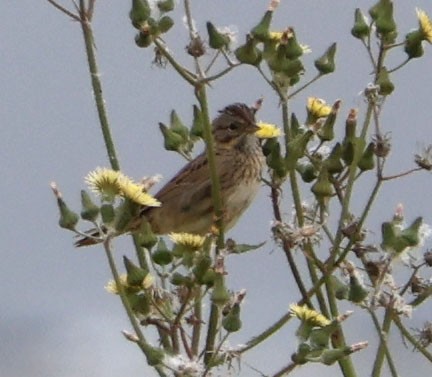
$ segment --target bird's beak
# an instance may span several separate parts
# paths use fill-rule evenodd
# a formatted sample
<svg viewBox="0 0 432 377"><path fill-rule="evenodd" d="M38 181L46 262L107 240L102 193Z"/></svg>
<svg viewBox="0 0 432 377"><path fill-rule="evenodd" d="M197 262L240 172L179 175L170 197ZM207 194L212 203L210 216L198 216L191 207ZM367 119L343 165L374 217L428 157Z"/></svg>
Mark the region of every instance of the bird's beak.
<svg viewBox="0 0 432 377"><path fill-rule="evenodd" d="M245 133L252 134L256 132L261 128L254 123L250 123L246 128L245 130L247 132Z"/></svg>

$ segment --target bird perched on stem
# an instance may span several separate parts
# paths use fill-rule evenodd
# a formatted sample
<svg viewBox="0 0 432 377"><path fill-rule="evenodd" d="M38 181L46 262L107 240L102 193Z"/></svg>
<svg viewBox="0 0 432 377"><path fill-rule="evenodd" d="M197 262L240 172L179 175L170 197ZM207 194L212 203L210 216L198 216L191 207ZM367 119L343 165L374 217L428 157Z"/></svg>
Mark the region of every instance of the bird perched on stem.
<svg viewBox="0 0 432 377"><path fill-rule="evenodd" d="M226 230L232 228L242 214L249 206L253 200L260 185L261 173L264 163L264 158L259 140L255 133L259 129L255 120L255 113L261 105L258 101L254 108L241 103L235 103L224 108L212 123L212 129L214 141L215 165L220 184L220 192L222 204L222 222ZM138 229L144 218L149 223L154 234L163 234L184 232L205 235L211 231L215 220L209 165L206 150L180 170L154 197L161 203L161 207L144 207L140 210L138 218L134 219L127 230L132 231ZM83 246L99 243L93 236L82 238L76 242L76 246Z"/></svg>

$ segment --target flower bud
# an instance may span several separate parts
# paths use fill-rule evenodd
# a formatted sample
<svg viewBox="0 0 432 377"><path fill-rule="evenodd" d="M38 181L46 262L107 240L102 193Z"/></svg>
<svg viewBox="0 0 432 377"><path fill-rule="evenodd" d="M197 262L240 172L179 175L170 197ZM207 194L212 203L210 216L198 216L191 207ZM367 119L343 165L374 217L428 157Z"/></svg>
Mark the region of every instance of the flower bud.
<svg viewBox="0 0 432 377"><path fill-rule="evenodd" d="M202 282L202 284L204 284L208 287L213 287L216 277L217 274L213 268L209 268L204 274L201 280Z"/></svg>
<svg viewBox="0 0 432 377"><path fill-rule="evenodd" d="M320 140L323 141L329 141L333 139L334 137L334 126L341 102L342 101L338 100L334 104L330 113L327 117L322 127L318 130L317 134Z"/></svg>
<svg viewBox="0 0 432 377"><path fill-rule="evenodd" d="M248 35L247 37L246 44L237 48L234 53L239 62L255 66L259 65L262 59L262 54L260 50L256 46L256 41Z"/></svg>
<svg viewBox="0 0 432 377"><path fill-rule="evenodd" d="M316 69L323 75L331 73L335 70L335 63L336 43L333 43L319 59L315 60L314 64L315 64Z"/></svg>
<svg viewBox="0 0 432 377"><path fill-rule="evenodd" d="M129 13L129 16L133 26L138 29L140 29L143 22L145 22L149 17L151 13L151 9L149 5L147 0L132 0L132 7Z"/></svg>
<svg viewBox="0 0 432 377"><path fill-rule="evenodd" d="M224 305L229 301L230 297L230 295L228 291L225 286L224 276L220 273L216 273L214 283L213 290L211 295L211 299L212 303L220 307Z"/></svg>
<svg viewBox="0 0 432 377"><path fill-rule="evenodd" d="M330 174L335 174L339 173L343 170L343 166L341 161L342 153L342 148L340 143L339 142L335 144L335 145L330 153L330 154L324 162L323 164L327 169Z"/></svg>
<svg viewBox="0 0 432 377"><path fill-rule="evenodd" d="M212 261L211 257L208 255L204 254L199 257L193 270L193 272L196 278L199 283L203 283L203 278L205 274L209 269L211 267Z"/></svg>
<svg viewBox="0 0 432 377"><path fill-rule="evenodd" d="M163 266L167 265L171 263L173 259L173 253L165 247L166 248L159 248L155 249L151 256L152 259L154 263L158 265Z"/></svg>
<svg viewBox="0 0 432 377"><path fill-rule="evenodd" d="M182 145L184 141L182 136L172 130L162 123L159 123L160 129L163 135L164 139L164 147L166 150L173 151L178 151Z"/></svg>
<svg viewBox="0 0 432 377"><path fill-rule="evenodd" d="M203 124L201 111L198 106L194 105L193 108L193 122L192 126L190 130L190 135L195 138L203 138Z"/></svg>
<svg viewBox="0 0 432 377"><path fill-rule="evenodd" d="M287 40L286 53L286 57L291 60L299 58L303 53L303 49L299 43L298 43L295 32L293 28L288 28L287 31Z"/></svg>
<svg viewBox="0 0 432 377"><path fill-rule="evenodd" d="M299 74L304 72L304 67L302 63L299 59L294 59L292 60L285 60L282 72L287 76L291 78L296 78L295 82L291 81L290 80L290 85L293 85L299 81Z"/></svg>
<svg viewBox="0 0 432 377"><path fill-rule="evenodd" d="M160 18L157 24L157 28L159 33L163 33L162 34L167 32L171 29L174 24L174 22L172 18L168 16L164 16Z"/></svg>
<svg viewBox="0 0 432 377"><path fill-rule="evenodd" d="M223 328L229 333L238 331L241 329L242 323L241 319L240 318L240 305L239 303L235 303L229 313L223 318L222 323Z"/></svg>
<svg viewBox="0 0 432 377"><path fill-rule="evenodd" d="M189 129L183 124L175 110L172 110L170 116L170 130L181 136L184 141L188 139L189 135Z"/></svg>
<svg viewBox="0 0 432 377"><path fill-rule="evenodd" d="M268 154L266 158L266 162L269 168L273 169L273 170L277 176L281 178L285 177L287 171L286 166L286 164L281 154L280 146L279 142L276 141L272 146L272 147L269 154Z"/></svg>
<svg viewBox="0 0 432 377"><path fill-rule="evenodd" d="M323 166L316 182L312 185L311 190L317 199L329 197L333 195L333 187L329 179L328 173L327 169Z"/></svg>
<svg viewBox="0 0 432 377"><path fill-rule="evenodd" d="M383 66L378 75L378 77L376 83L379 87L379 94L386 96L392 93L395 87L394 86L390 79L389 74L386 68L384 67Z"/></svg>
<svg viewBox="0 0 432 377"><path fill-rule="evenodd" d="M260 22L251 30L251 35L255 38L260 41L264 41L268 39L270 26L273 14L273 10L267 10Z"/></svg>
<svg viewBox="0 0 432 377"><path fill-rule="evenodd" d="M84 220L93 221L91 222L95 221L99 213L99 207L94 204L89 195L85 190L81 190L81 205L82 203L81 218Z"/></svg>
<svg viewBox="0 0 432 377"><path fill-rule="evenodd" d="M133 286L141 286L144 279L148 273L148 271L136 265L130 260L125 256L123 256L123 260L127 273L127 284Z"/></svg>
<svg viewBox="0 0 432 377"><path fill-rule="evenodd" d="M127 299L131 308L135 313L139 313L142 316L146 316L150 313L151 309L151 303L149 298L146 294L142 293L128 293L127 295Z"/></svg>
<svg viewBox="0 0 432 377"><path fill-rule="evenodd" d="M369 34L370 33L370 29L367 23L364 15L358 7L355 11L355 20L354 25L351 30L351 33L355 38L362 39L366 38Z"/></svg>
<svg viewBox="0 0 432 377"><path fill-rule="evenodd" d="M290 121L291 127L291 133L293 138L294 138L299 135L304 133L305 132L303 128L301 127L300 123L297 118L294 112L291 115L291 123Z"/></svg>
<svg viewBox="0 0 432 377"><path fill-rule="evenodd" d="M191 282L189 277L185 276L178 272L174 272L172 275L170 280L171 284L172 284L176 286L185 286L190 284Z"/></svg>
<svg viewBox="0 0 432 377"><path fill-rule="evenodd" d="M359 303L363 301L367 296L368 295L368 291L364 285L362 283L357 276L357 274L353 272L350 275L348 300L355 303Z"/></svg>
<svg viewBox="0 0 432 377"><path fill-rule="evenodd" d="M352 353L351 348L347 346L343 347L334 349L327 349L323 350L319 359L320 362L325 365L331 365L343 358L351 353Z"/></svg>
<svg viewBox="0 0 432 377"><path fill-rule="evenodd" d="M338 300L344 300L348 298L349 293L349 289L347 285L343 283L340 279L333 275L329 276L329 281L331 285L334 292L335 296Z"/></svg>
<svg viewBox="0 0 432 377"><path fill-rule="evenodd" d="M206 27L207 25L207 30L209 38L209 46L214 49L220 49L229 45L230 41L230 39L228 35L219 32L215 26L210 22L207 22Z"/></svg>
<svg viewBox="0 0 432 377"><path fill-rule="evenodd" d="M79 217L75 212L69 209L64 200L60 197L57 197L57 202L60 213L59 226L66 229L73 230L74 230L77 223L78 223Z"/></svg>
<svg viewBox="0 0 432 377"><path fill-rule="evenodd" d="M420 240L419 231L423 221L422 217L417 217L414 221L409 227L404 229L401 233L400 235L402 239L406 242L409 247L417 246L419 244Z"/></svg>
<svg viewBox="0 0 432 377"><path fill-rule="evenodd" d="M313 135L313 131L309 130L304 133L296 137L288 143L287 148L287 154L286 161L288 170L294 169L298 159L304 156L308 142L309 142Z"/></svg>
<svg viewBox="0 0 432 377"><path fill-rule="evenodd" d="M143 48L149 47L152 43L153 41L153 37L148 33L139 32L135 37L135 42L138 47Z"/></svg>
<svg viewBox="0 0 432 377"><path fill-rule="evenodd" d="M394 20L393 15L393 2L390 0L381 0L380 3L381 4L377 11L377 17L375 21L376 28L378 33L385 36L391 34L395 34L397 26Z"/></svg>
<svg viewBox="0 0 432 377"><path fill-rule="evenodd" d="M408 33L405 38L404 50L408 56L409 59L418 58L422 56L423 56L424 52L423 45L422 47L423 33L419 30L415 30Z"/></svg>
<svg viewBox="0 0 432 377"><path fill-rule="evenodd" d="M139 229L137 233L138 238L137 242L140 246L145 248L149 250L156 244L158 240L157 236L153 233L150 224L146 221L142 221Z"/></svg>
<svg viewBox="0 0 432 377"><path fill-rule="evenodd" d="M296 170L300 173L301 177L304 182L309 183L316 179L317 177L317 172L314 166L310 163L306 163L304 164L298 164L296 168Z"/></svg>
<svg viewBox="0 0 432 377"><path fill-rule="evenodd" d="M363 154L358 162L357 166L361 171L365 171L373 169L375 166L374 152L375 148L375 143L372 142L368 144L368 145L363 153Z"/></svg>
<svg viewBox="0 0 432 377"><path fill-rule="evenodd" d="M175 4L174 0L161 0L157 2L157 6L160 11L163 12L168 12L173 10L175 6Z"/></svg>

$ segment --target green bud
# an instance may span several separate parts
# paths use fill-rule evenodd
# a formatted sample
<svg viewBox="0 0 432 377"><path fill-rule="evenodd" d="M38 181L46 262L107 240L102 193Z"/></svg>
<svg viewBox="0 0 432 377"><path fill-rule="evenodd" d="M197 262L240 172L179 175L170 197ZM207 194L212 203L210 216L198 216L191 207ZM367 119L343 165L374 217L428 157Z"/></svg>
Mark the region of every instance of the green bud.
<svg viewBox="0 0 432 377"><path fill-rule="evenodd" d="M230 299L230 295L228 291L225 286L224 276L220 273L216 273L214 281L213 292L212 290L211 299L212 303L218 306L222 306L226 304L229 300Z"/></svg>
<svg viewBox="0 0 432 377"><path fill-rule="evenodd" d="M287 37L288 39L286 47L286 57L291 60L299 58L303 53L303 49L299 43L298 43L294 29L290 28L288 28L287 33Z"/></svg>
<svg viewBox="0 0 432 377"><path fill-rule="evenodd" d="M148 271L136 265L130 260L125 256L123 256L123 261L126 269L127 275L127 281L128 285L135 286L141 286L144 279L148 273Z"/></svg>
<svg viewBox="0 0 432 377"><path fill-rule="evenodd" d="M270 153L266 158L266 162L269 168L273 169L274 172L278 177L283 178L286 174L287 171L286 166L285 160L283 158L281 154L280 146L279 142L276 141L272 147Z"/></svg>
<svg viewBox="0 0 432 377"><path fill-rule="evenodd" d="M138 47L143 48L149 47L152 43L153 41L153 37L148 33L139 32L135 37L135 42Z"/></svg>
<svg viewBox="0 0 432 377"><path fill-rule="evenodd" d="M172 275L170 280L171 284L175 285L176 286L184 286L189 284L190 282L190 278L186 276L185 276L178 272L174 272Z"/></svg>
<svg viewBox="0 0 432 377"><path fill-rule="evenodd" d="M360 281L355 273L352 273L350 276L348 300L355 303L359 303L363 301L367 296L368 295L368 291L366 288Z"/></svg>
<svg viewBox="0 0 432 377"><path fill-rule="evenodd" d="M199 283L203 283L203 278L206 272L208 271L212 264L212 260L210 256L205 254L199 257L193 270L193 272L196 278Z"/></svg>
<svg viewBox="0 0 432 377"><path fill-rule="evenodd" d="M138 29L140 29L142 24L148 19L151 13L151 9L149 5L147 0L132 0L132 7L129 13L129 16L133 26Z"/></svg>
<svg viewBox="0 0 432 377"><path fill-rule="evenodd" d="M268 39L270 26L273 14L273 10L267 10L260 22L251 30L251 33L253 37L260 41L264 41Z"/></svg>
<svg viewBox="0 0 432 377"><path fill-rule="evenodd" d="M276 147L276 144L278 144L277 138L272 138L268 139L265 139L265 140L262 146L262 149L264 156L269 156L274 148L278 148L279 148L279 153L280 155L280 146L278 147Z"/></svg>
<svg viewBox="0 0 432 377"><path fill-rule="evenodd" d="M149 250L156 244L158 240L157 236L153 233L150 224L146 221L142 221L140 225L140 227L137 233L137 237L138 237L137 241L140 246L145 248Z"/></svg>
<svg viewBox="0 0 432 377"><path fill-rule="evenodd" d="M103 204L100 209L100 210L102 221L104 224L108 225L112 223L115 217L115 213L114 208L111 204Z"/></svg>
<svg viewBox="0 0 432 377"><path fill-rule="evenodd" d="M242 322L240 318L240 304L236 302L228 314L223 318L222 323L223 328L228 332L235 332L240 330L242 325Z"/></svg>
<svg viewBox="0 0 432 377"><path fill-rule="evenodd" d="M311 190L316 197L319 198L323 198L332 196L334 192L333 187L329 179L329 177L327 169L323 166L316 182L312 185Z"/></svg>
<svg viewBox="0 0 432 377"><path fill-rule="evenodd" d="M283 67L283 72L286 76L291 77L298 77L299 80L299 74L304 72L304 67L302 63L299 59L294 59L292 60L285 60ZM299 81L297 79L294 83L290 81L290 85L293 85Z"/></svg>
<svg viewBox="0 0 432 377"><path fill-rule="evenodd" d="M405 38L404 50L408 56L409 59L418 58L424 55L424 51L422 44L423 38L423 33L419 30L415 30L408 33Z"/></svg>
<svg viewBox="0 0 432 377"><path fill-rule="evenodd" d="M377 79L376 84L379 85L379 94L386 96L391 94L395 88L393 83L391 82L389 74L386 68L384 67L383 66L379 73Z"/></svg>
<svg viewBox="0 0 432 377"><path fill-rule="evenodd" d="M349 114L346 120L345 129L345 134L342 146L342 157L346 164L350 165L353 160L355 150L354 146L354 142L356 139L357 114L357 112L355 109L351 109Z"/></svg>
<svg viewBox="0 0 432 377"><path fill-rule="evenodd" d="M296 168L296 169L300 174L304 182L309 183L311 182L317 178L317 172L314 166L310 163L307 163L303 164L298 164Z"/></svg>
<svg viewBox="0 0 432 377"><path fill-rule="evenodd" d="M336 143L327 159L324 162L324 164L330 174L335 174L339 173L343 170L343 166L341 161L342 153L342 147L340 143Z"/></svg>
<svg viewBox="0 0 432 377"><path fill-rule="evenodd" d="M315 60L314 64L317 70L323 75L331 73L335 70L335 55L337 46L334 42L319 59Z"/></svg>
<svg viewBox="0 0 432 377"><path fill-rule="evenodd" d="M291 115L291 133L293 138L294 138L299 135L304 133L305 131L301 126L294 112Z"/></svg>
<svg viewBox="0 0 432 377"><path fill-rule="evenodd" d="M171 251L165 248L166 249L160 248L161 249L158 248L153 252L151 256L154 263L158 265L164 266L169 264L171 263L173 259L173 255Z"/></svg>
<svg viewBox="0 0 432 377"><path fill-rule="evenodd" d="M98 206L94 204L89 195L85 190L81 190L81 205L82 203L81 218L84 220L93 221L91 222L95 221L99 213L99 208Z"/></svg>
<svg viewBox="0 0 432 377"><path fill-rule="evenodd" d="M151 310L151 305L149 297L147 297L147 295L143 293L138 294L134 293L129 293L127 296L128 301L130 306L133 311L140 314L145 316L149 314Z"/></svg>
<svg viewBox="0 0 432 377"><path fill-rule="evenodd" d="M173 151L178 151L181 147L184 142L184 140L182 136L172 130L162 123L159 123L160 129L163 135L164 139L164 147L166 150Z"/></svg>
<svg viewBox="0 0 432 377"><path fill-rule="evenodd" d="M385 250L394 250L397 243L398 235L397 236L395 225L391 222L383 222L381 228L382 238L382 242L381 247Z"/></svg>
<svg viewBox="0 0 432 377"><path fill-rule="evenodd" d="M144 352L146 356L147 364L150 366L155 366L161 364L165 356L165 354L163 350L159 348L153 347L146 343L142 345Z"/></svg>
<svg viewBox="0 0 432 377"><path fill-rule="evenodd" d="M210 22L207 22L206 27L207 25L207 30L209 38L209 46L214 49L220 49L229 45L230 41L230 39L228 35L219 32L215 26Z"/></svg>
<svg viewBox="0 0 432 377"><path fill-rule="evenodd" d="M317 135L321 141L329 141L333 139L334 137L334 126L341 102L340 99L333 104L332 109L330 113L327 117L323 125L318 131Z"/></svg>
<svg viewBox="0 0 432 377"><path fill-rule="evenodd" d="M184 141L188 139L189 137L189 130L183 123L177 114L175 110L172 110L170 116L170 130L181 136Z"/></svg>
<svg viewBox="0 0 432 377"><path fill-rule="evenodd" d="M368 11L372 19L373 20L375 21L379 16L381 12L382 6L382 0L378 0L377 3L372 6Z"/></svg>
<svg viewBox="0 0 432 377"><path fill-rule="evenodd" d="M312 352L310 345L306 343L300 343L297 349L297 352L292 355L291 358L293 362L299 365L301 365L307 363L308 361L306 357Z"/></svg>
<svg viewBox="0 0 432 377"><path fill-rule="evenodd" d="M354 25L351 30L351 33L355 38L362 39L366 38L369 34L370 33L370 29L367 23L364 15L358 7L355 11L355 16Z"/></svg>
<svg viewBox="0 0 432 377"><path fill-rule="evenodd" d="M415 220L410 226L402 231L400 235L402 239L406 242L408 246L412 247L418 245L420 241L419 232L421 226L423 222L422 216L415 219Z"/></svg>
<svg viewBox="0 0 432 377"><path fill-rule="evenodd" d="M288 170L294 169L298 160L299 159L304 156L308 142L309 142L313 135L313 131L309 130L302 134L297 136L290 141L287 145L287 152L286 161Z"/></svg>
<svg viewBox="0 0 432 377"><path fill-rule="evenodd" d="M207 287L211 287L213 286L217 275L213 268L209 268L204 274L201 280L201 283L206 285Z"/></svg>
<svg viewBox="0 0 432 377"><path fill-rule="evenodd" d="M390 0L380 0L381 6L379 7L375 21L376 28L378 33L384 35L393 34L396 30L397 26L394 20L393 15L393 2Z"/></svg>
<svg viewBox="0 0 432 377"><path fill-rule="evenodd" d="M333 275L332 274L329 278L330 285L331 285L334 292L335 296L338 300L344 300L348 298L349 294L349 287L340 280L340 279Z"/></svg>
<svg viewBox="0 0 432 377"><path fill-rule="evenodd" d="M169 31L172 27L174 24L174 22L172 18L168 16L163 16L163 18L162 16L158 22L157 27L157 28L160 33L165 33Z"/></svg>
<svg viewBox="0 0 432 377"><path fill-rule="evenodd" d="M192 137L199 138L203 138L203 123L201 111L198 106L194 105L193 106L193 122L192 126L190 130L190 134Z"/></svg>
<svg viewBox="0 0 432 377"><path fill-rule="evenodd" d="M57 202L60 213L59 226L66 229L73 230L74 230L77 223L78 223L79 217L76 213L69 209L65 202L61 197L57 197Z"/></svg>
<svg viewBox="0 0 432 377"><path fill-rule="evenodd" d="M358 168L362 171L372 170L375 166L374 152L375 148L375 143L371 142L372 143L369 143L360 159L357 164Z"/></svg>
<svg viewBox="0 0 432 377"><path fill-rule="evenodd" d="M246 42L243 46L238 47L234 52L236 57L240 63L247 64L255 66L259 65L262 59L262 54L260 50L256 46L255 40L248 35Z"/></svg>
<svg viewBox="0 0 432 377"><path fill-rule="evenodd" d="M162 1L158 1L157 4L158 9L162 12L168 12L173 10L175 6L175 4L174 0L160 0Z"/></svg>

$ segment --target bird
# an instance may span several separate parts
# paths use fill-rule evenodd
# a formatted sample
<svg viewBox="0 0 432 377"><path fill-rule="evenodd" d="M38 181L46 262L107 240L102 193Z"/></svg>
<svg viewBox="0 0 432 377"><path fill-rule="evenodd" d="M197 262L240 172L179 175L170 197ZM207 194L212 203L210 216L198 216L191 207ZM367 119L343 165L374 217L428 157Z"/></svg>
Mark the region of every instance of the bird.
<svg viewBox="0 0 432 377"><path fill-rule="evenodd" d="M260 188L262 171L265 161L259 138L255 134L259 128L256 123L255 114L257 107L250 107L243 103L235 103L225 107L212 122L212 129L214 144L215 167L219 179L222 208L222 222L225 230L231 229L252 202ZM132 221L131 230L138 229L144 218L149 224L154 234L161 235L172 233L188 233L200 235L205 235L211 232L215 221L215 217L208 157L206 149L202 153L188 163L153 196L161 203L161 207L143 207L139 212L138 218ZM74 244L79 247L97 243L94 237L83 237Z"/></svg>

